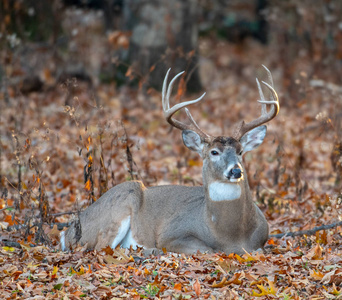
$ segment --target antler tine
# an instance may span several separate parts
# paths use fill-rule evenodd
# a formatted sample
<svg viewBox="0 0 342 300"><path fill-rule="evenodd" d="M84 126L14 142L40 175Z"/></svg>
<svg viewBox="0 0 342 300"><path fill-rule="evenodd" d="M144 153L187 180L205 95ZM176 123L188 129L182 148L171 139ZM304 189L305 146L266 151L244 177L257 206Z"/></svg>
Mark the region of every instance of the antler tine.
<svg viewBox="0 0 342 300"><path fill-rule="evenodd" d="M211 137L202 131L194 120L190 113L186 107L186 112L191 122L191 125L188 125L172 118L172 117L176 112L185 107L196 103L202 100L206 93L205 93L197 99L184 102L174 105L171 109L169 103L173 86L177 78L181 76L184 72L184 71L177 74L171 81L168 87L167 86L168 76L171 69L169 69L166 75L163 83L162 94L162 104L163 108L164 116L169 124L181 130L185 130L189 129L197 132L205 142Z"/></svg>
<svg viewBox="0 0 342 300"><path fill-rule="evenodd" d="M262 65L265 70L266 70L268 77L269 80L272 87L274 86L273 82L273 78L270 70L264 65Z"/></svg>
<svg viewBox="0 0 342 300"><path fill-rule="evenodd" d="M169 69L164 80L163 87L163 105L166 105L165 110L169 110L170 108L169 101L173 87L175 80L179 77L185 72L183 71L181 72L176 75L171 81L169 85L167 90L166 99L165 98L165 91L167 83L168 76L171 69L170 67Z"/></svg>
<svg viewBox="0 0 342 300"><path fill-rule="evenodd" d="M272 120L279 112L279 102L277 94L273 86L273 79L271 73L268 68L263 65L263 66L267 72L270 84L264 81L262 83L271 93L271 100L266 100L261 87L260 83L258 79L256 79L257 84L259 93L261 100L257 101L262 104L261 112L261 116L247 124L243 120L238 133L234 136L239 140L244 134L253 129ZM271 108L269 112L267 112L267 105L271 105Z"/></svg>
<svg viewBox="0 0 342 300"><path fill-rule="evenodd" d="M167 108L167 106L165 102L166 101L165 97L166 99L166 91L168 76L171 69L172 68L169 68L164 79L162 89L162 104L163 110L164 112Z"/></svg>
<svg viewBox="0 0 342 300"><path fill-rule="evenodd" d="M261 101L265 101L265 99L260 83L257 77L256 80L258 88L259 94L260 95ZM267 113L267 108L266 104L262 103L261 109L261 113L262 115Z"/></svg>
<svg viewBox="0 0 342 300"><path fill-rule="evenodd" d="M199 126L195 121L192 116L188 108L185 108L186 113L189 119L193 125L197 130L197 132L198 132L202 133L202 137L205 137L205 140L210 139L210 136L204 132L203 132Z"/></svg>

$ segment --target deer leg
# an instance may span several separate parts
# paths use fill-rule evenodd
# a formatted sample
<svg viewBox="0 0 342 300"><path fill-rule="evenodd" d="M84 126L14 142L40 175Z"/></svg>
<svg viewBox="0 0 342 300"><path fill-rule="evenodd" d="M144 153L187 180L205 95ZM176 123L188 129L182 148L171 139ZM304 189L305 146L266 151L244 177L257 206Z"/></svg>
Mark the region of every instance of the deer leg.
<svg viewBox="0 0 342 300"><path fill-rule="evenodd" d="M268 224L264 216L260 210L261 209L257 208L258 220L259 221L255 230L250 238L250 251L254 250L255 249L263 249L265 243L267 242L269 234L269 229Z"/></svg>
<svg viewBox="0 0 342 300"><path fill-rule="evenodd" d="M118 244L122 243L122 242L129 233L130 231L130 216L129 216L122 221L117 233L117 234L112 243L111 246L112 249L115 249Z"/></svg>
<svg viewBox="0 0 342 300"><path fill-rule="evenodd" d="M165 253L161 250L156 248L144 248L142 252L143 254L143 256L147 257L152 255L156 256L158 255L162 255Z"/></svg>
<svg viewBox="0 0 342 300"><path fill-rule="evenodd" d="M169 251L187 254L193 254L197 252L197 251L204 252L214 252L214 250L203 242L203 241L197 238L192 236L187 236L189 237L186 237L174 240L169 243L168 244L168 248L165 250Z"/></svg>

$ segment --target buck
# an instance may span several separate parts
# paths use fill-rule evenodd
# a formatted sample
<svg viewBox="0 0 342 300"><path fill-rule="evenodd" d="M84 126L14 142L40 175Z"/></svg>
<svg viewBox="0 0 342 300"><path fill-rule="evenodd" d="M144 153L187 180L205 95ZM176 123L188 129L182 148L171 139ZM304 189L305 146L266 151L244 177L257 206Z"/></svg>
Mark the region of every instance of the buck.
<svg viewBox="0 0 342 300"><path fill-rule="evenodd" d="M256 78L261 101L261 116L246 124L243 120L233 137L223 136L214 137L201 130L186 107L201 101L205 94L197 99L177 104L171 108L169 102L174 82L183 72L175 76L167 87L168 78L170 70L166 74L162 90L162 102L164 115L168 123L182 131L182 136L185 146L199 154L203 160L203 186L184 186L174 185L158 186L147 188L140 181L132 181L119 184L108 191L84 211L66 232L62 232L61 245L63 250L69 249L78 243L90 249L101 249L109 245L114 249L120 244L124 248L141 246L147 249L164 249L168 251L189 254L199 251L206 252L244 253L262 248L268 238L268 224L263 214L253 201L242 159L243 155L259 146L263 141L266 134L266 123L275 117L279 111L279 104L277 94L273 87L271 72L265 67L270 83L261 82L270 92L270 101L265 99L260 83ZM183 123L173 118L174 114L184 107L191 124Z"/></svg>

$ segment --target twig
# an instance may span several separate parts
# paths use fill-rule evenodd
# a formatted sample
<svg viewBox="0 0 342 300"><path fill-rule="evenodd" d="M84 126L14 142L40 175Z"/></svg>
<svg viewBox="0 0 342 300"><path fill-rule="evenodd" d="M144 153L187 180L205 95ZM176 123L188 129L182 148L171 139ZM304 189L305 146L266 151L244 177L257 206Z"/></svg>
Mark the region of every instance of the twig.
<svg viewBox="0 0 342 300"><path fill-rule="evenodd" d="M35 223L30 226L23 224L8 226L6 230L10 232L14 230L19 230L24 228L28 228L29 230L35 227L41 226L41 223L39 222L37 223ZM72 221L64 223L44 223L42 224L47 225L51 228L55 225L57 225L57 229L61 231L65 227L70 227L70 225L74 222Z"/></svg>
<svg viewBox="0 0 342 300"><path fill-rule="evenodd" d="M52 226L57 225L57 229L60 231L63 230L64 227L70 227L73 222L74 221L69 221L71 222L63 223L52 223L51 222L50 227L54 227Z"/></svg>
<svg viewBox="0 0 342 300"><path fill-rule="evenodd" d="M20 243L13 241L1 241L0 244L1 242L4 246L8 247L12 247L21 249L22 247ZM37 245L30 243L29 246L32 247L36 247Z"/></svg>
<svg viewBox="0 0 342 300"><path fill-rule="evenodd" d="M4 246L8 247L21 248L21 246L18 242L10 241L3 241L1 242Z"/></svg>
<svg viewBox="0 0 342 300"><path fill-rule="evenodd" d="M317 231L330 229L333 228L340 226L342 226L342 221L338 222L336 222L331 224L314 227L313 229L305 230L301 231L291 232L276 234L269 235L269 237L280 238L284 237L285 236L292 237L306 235L314 235Z"/></svg>
<svg viewBox="0 0 342 300"><path fill-rule="evenodd" d="M78 212L76 211L72 211L68 212L63 212L59 213L49 214L50 217L55 217L65 215L75 214Z"/></svg>
<svg viewBox="0 0 342 300"><path fill-rule="evenodd" d="M10 207L6 207L1 209L0 210L1 211L8 209L16 209L12 206L8 206Z"/></svg>
<svg viewBox="0 0 342 300"><path fill-rule="evenodd" d="M141 182L142 180L141 175L140 175L138 167L133 158L132 152L131 152L129 144L129 137L125 127L122 121L120 121L120 124L124 132L124 138L126 149L126 158L129 166L129 170L128 171L130 174L131 180L137 180L139 176L134 175L134 166L136 167L137 173L139 175Z"/></svg>

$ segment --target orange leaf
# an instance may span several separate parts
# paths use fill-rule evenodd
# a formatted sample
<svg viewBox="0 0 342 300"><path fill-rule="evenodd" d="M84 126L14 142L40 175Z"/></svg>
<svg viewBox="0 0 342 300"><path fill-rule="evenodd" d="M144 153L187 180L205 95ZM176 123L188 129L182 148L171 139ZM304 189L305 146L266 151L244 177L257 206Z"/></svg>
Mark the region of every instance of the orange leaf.
<svg viewBox="0 0 342 300"><path fill-rule="evenodd" d="M315 280L321 280L324 276L324 274L319 271L310 270L310 277L314 279Z"/></svg>
<svg viewBox="0 0 342 300"><path fill-rule="evenodd" d="M314 260L321 260L323 259L322 254L322 247L318 244L308 252L309 253L305 255L306 258Z"/></svg>
<svg viewBox="0 0 342 300"><path fill-rule="evenodd" d="M20 208L22 211L25 207L25 205L24 201L21 201L20 204Z"/></svg>
<svg viewBox="0 0 342 300"><path fill-rule="evenodd" d="M151 66L149 71L151 72L155 69L155 65L153 65Z"/></svg>
<svg viewBox="0 0 342 300"><path fill-rule="evenodd" d="M189 166L201 166L202 164L203 163L199 160L194 160L190 159L188 162Z"/></svg>
<svg viewBox="0 0 342 300"><path fill-rule="evenodd" d="M275 242L272 238L268 240L268 244L271 245L276 245L276 244Z"/></svg>
<svg viewBox="0 0 342 300"><path fill-rule="evenodd" d="M133 76L133 68L131 67L129 67L125 74L125 76L130 78L131 79L135 78Z"/></svg>
<svg viewBox="0 0 342 300"><path fill-rule="evenodd" d="M216 281L214 281L214 283L212 285L213 288L219 288L223 287L227 280L226 276L225 278L224 276L220 283L216 283Z"/></svg>
<svg viewBox="0 0 342 300"><path fill-rule="evenodd" d="M21 271L17 271L15 272L11 275L15 281L16 280L17 280L19 276L24 272Z"/></svg>
<svg viewBox="0 0 342 300"><path fill-rule="evenodd" d="M88 191L90 191L91 187L91 183L89 178L85 185L85 189Z"/></svg>
<svg viewBox="0 0 342 300"><path fill-rule="evenodd" d="M177 99L178 99L182 98L180 97L185 94L185 88L186 84L185 83L184 76L182 76L180 80L179 86L177 92Z"/></svg>
<svg viewBox="0 0 342 300"><path fill-rule="evenodd" d="M193 286L194 288L194 290L197 296L199 296L201 293L201 287L199 282L197 278Z"/></svg>
<svg viewBox="0 0 342 300"><path fill-rule="evenodd" d="M187 55L188 59L189 59L194 56L195 52L195 50L192 50L188 52Z"/></svg>
<svg viewBox="0 0 342 300"><path fill-rule="evenodd" d="M81 265L79 272L75 272L79 275L83 275L85 272L84 267Z"/></svg>
<svg viewBox="0 0 342 300"><path fill-rule="evenodd" d="M241 273L235 273L232 278L227 281L226 284L226 285L230 284L234 284L239 285L241 284L241 280L239 280L239 278L241 275Z"/></svg>
<svg viewBox="0 0 342 300"><path fill-rule="evenodd" d="M88 271L87 269L86 274L91 274L92 272L90 264L88 266Z"/></svg>
<svg viewBox="0 0 342 300"><path fill-rule="evenodd" d="M8 226L12 226L14 223L13 219L12 221L12 216L11 215L7 215L4 220L6 222L10 225Z"/></svg>
<svg viewBox="0 0 342 300"><path fill-rule="evenodd" d="M174 285L174 289L181 291L182 287L181 283L177 283Z"/></svg>
<svg viewBox="0 0 342 300"><path fill-rule="evenodd" d="M78 297L82 295L84 295L84 293L80 291L76 291L72 294Z"/></svg>

